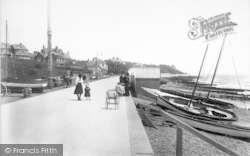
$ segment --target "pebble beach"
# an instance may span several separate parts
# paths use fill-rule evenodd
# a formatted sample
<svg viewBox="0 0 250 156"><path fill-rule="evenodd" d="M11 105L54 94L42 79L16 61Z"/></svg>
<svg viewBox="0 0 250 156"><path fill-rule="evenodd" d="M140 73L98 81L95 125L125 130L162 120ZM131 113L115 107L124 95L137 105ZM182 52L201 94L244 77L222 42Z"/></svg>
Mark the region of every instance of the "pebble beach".
<svg viewBox="0 0 250 156"><path fill-rule="evenodd" d="M164 122L160 121L157 117L151 114L147 114L151 121L156 125L158 129L155 129L150 127L144 126L145 129L153 149L155 154L155 156L176 155L175 151L176 141L176 126L172 123ZM227 154L220 150L207 143L194 135L183 129L183 155L194 156L206 155L207 156L225 156L229 154ZM199 131L203 134L231 150L237 153L241 156L250 156L250 140L246 140L225 136L202 131ZM239 119L235 124L247 127L250 127L250 111L248 110L239 108L233 110L237 115Z"/></svg>

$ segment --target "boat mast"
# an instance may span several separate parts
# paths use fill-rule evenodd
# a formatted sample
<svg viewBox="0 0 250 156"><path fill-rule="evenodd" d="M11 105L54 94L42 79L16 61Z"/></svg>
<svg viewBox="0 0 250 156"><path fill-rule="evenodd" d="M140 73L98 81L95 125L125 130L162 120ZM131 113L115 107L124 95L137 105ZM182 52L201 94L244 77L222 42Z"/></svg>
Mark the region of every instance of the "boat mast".
<svg viewBox="0 0 250 156"><path fill-rule="evenodd" d="M7 19L6 22L6 50L5 63L5 75L6 79L8 75L7 74L7 60L8 54L7 53L8 49L7 42L7 36L8 30Z"/></svg>
<svg viewBox="0 0 250 156"><path fill-rule="evenodd" d="M204 55L203 58L201 66L199 72L198 77L196 81L195 86L192 93L191 99L188 105L190 107L191 104L193 99L196 88L199 80L200 76L203 66L206 55L208 48L209 44L207 44L206 50Z"/></svg>
<svg viewBox="0 0 250 156"><path fill-rule="evenodd" d="M214 79L216 75L218 67L220 60L224 45L227 34L225 34L223 42L221 48L219 56L217 62L213 76L209 89L209 91L207 97L208 98L209 98L211 90L212 85L214 81Z"/></svg>

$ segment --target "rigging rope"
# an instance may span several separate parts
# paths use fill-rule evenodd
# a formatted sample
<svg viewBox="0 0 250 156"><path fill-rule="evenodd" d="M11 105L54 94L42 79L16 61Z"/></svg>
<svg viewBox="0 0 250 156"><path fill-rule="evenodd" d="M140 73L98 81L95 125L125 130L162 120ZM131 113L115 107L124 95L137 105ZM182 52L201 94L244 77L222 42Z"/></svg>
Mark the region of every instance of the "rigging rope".
<svg viewBox="0 0 250 156"><path fill-rule="evenodd" d="M242 89L241 86L238 74L235 62L232 51L231 54L233 62L234 67L236 74L239 85L239 88ZM247 109L247 107L244 99L245 95L243 94L242 94L244 102L245 109ZM231 48L232 50L230 40L228 40L230 50Z"/></svg>
<svg viewBox="0 0 250 156"><path fill-rule="evenodd" d="M236 74L239 85L240 90L241 88L241 84L240 83L238 74L235 62L234 57L232 52L230 51L231 53L232 58L234 67ZM230 40L228 41L229 45L229 47L231 50L231 47Z"/></svg>

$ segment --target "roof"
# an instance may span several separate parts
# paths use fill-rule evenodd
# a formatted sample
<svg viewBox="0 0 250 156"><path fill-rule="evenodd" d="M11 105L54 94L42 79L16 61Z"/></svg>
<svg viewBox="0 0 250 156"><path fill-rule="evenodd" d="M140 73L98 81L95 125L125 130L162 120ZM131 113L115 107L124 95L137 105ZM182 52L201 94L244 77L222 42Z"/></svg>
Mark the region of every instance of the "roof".
<svg viewBox="0 0 250 156"><path fill-rule="evenodd" d="M67 59L71 59L70 55L67 53L63 53L62 49L59 49L57 46L56 48L52 48L51 50L53 55L57 57ZM48 48L43 48L42 51L41 55L42 53L45 58L48 54Z"/></svg>
<svg viewBox="0 0 250 156"><path fill-rule="evenodd" d="M28 50L22 43L18 44L12 44L11 46L15 49Z"/></svg>
<svg viewBox="0 0 250 156"><path fill-rule="evenodd" d="M71 59L70 55L68 54L70 53L65 53L63 54L65 59Z"/></svg>
<svg viewBox="0 0 250 156"><path fill-rule="evenodd" d="M51 48L51 51L55 53L59 53L63 54L63 53L62 49L56 48ZM43 49L45 53L48 53L48 48L45 48Z"/></svg>
<svg viewBox="0 0 250 156"><path fill-rule="evenodd" d="M40 52L36 52L38 53L34 53L34 57L38 56L39 55L44 58L45 58L49 55L47 54L42 53Z"/></svg>
<svg viewBox="0 0 250 156"><path fill-rule="evenodd" d="M106 64L100 59L96 59L96 57L94 58L87 63L87 66L100 66L100 64Z"/></svg>
<svg viewBox="0 0 250 156"><path fill-rule="evenodd" d="M1 48L6 48L6 43L1 43ZM10 44L7 43L7 48L10 48Z"/></svg>

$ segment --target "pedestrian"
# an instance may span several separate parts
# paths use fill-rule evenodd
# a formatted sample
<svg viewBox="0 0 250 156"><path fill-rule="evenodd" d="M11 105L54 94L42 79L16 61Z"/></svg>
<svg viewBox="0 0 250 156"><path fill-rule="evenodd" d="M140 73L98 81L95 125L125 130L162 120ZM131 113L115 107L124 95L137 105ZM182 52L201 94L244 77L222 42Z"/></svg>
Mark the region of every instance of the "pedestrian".
<svg viewBox="0 0 250 156"><path fill-rule="evenodd" d="M90 88L88 83L86 83L85 88L85 92L84 96L86 97L86 100L90 100Z"/></svg>
<svg viewBox="0 0 250 156"><path fill-rule="evenodd" d="M64 79L66 86L66 88L69 87L69 77L70 76L66 75L65 74Z"/></svg>
<svg viewBox="0 0 250 156"><path fill-rule="evenodd" d="M119 76L119 80L120 84L124 84L125 82L125 77L124 72L122 72L120 78Z"/></svg>
<svg viewBox="0 0 250 156"><path fill-rule="evenodd" d="M76 87L74 93L75 94L77 95L78 100L81 100L81 96L83 93L83 83L82 74L79 74L75 81Z"/></svg>
<svg viewBox="0 0 250 156"><path fill-rule="evenodd" d="M120 96L125 94L125 91L124 86L123 86L118 82L115 88L115 89L118 93L119 97Z"/></svg>
<svg viewBox="0 0 250 156"><path fill-rule="evenodd" d="M124 79L125 89L125 94L123 95L128 96L130 95L129 92L129 73L127 72Z"/></svg>

